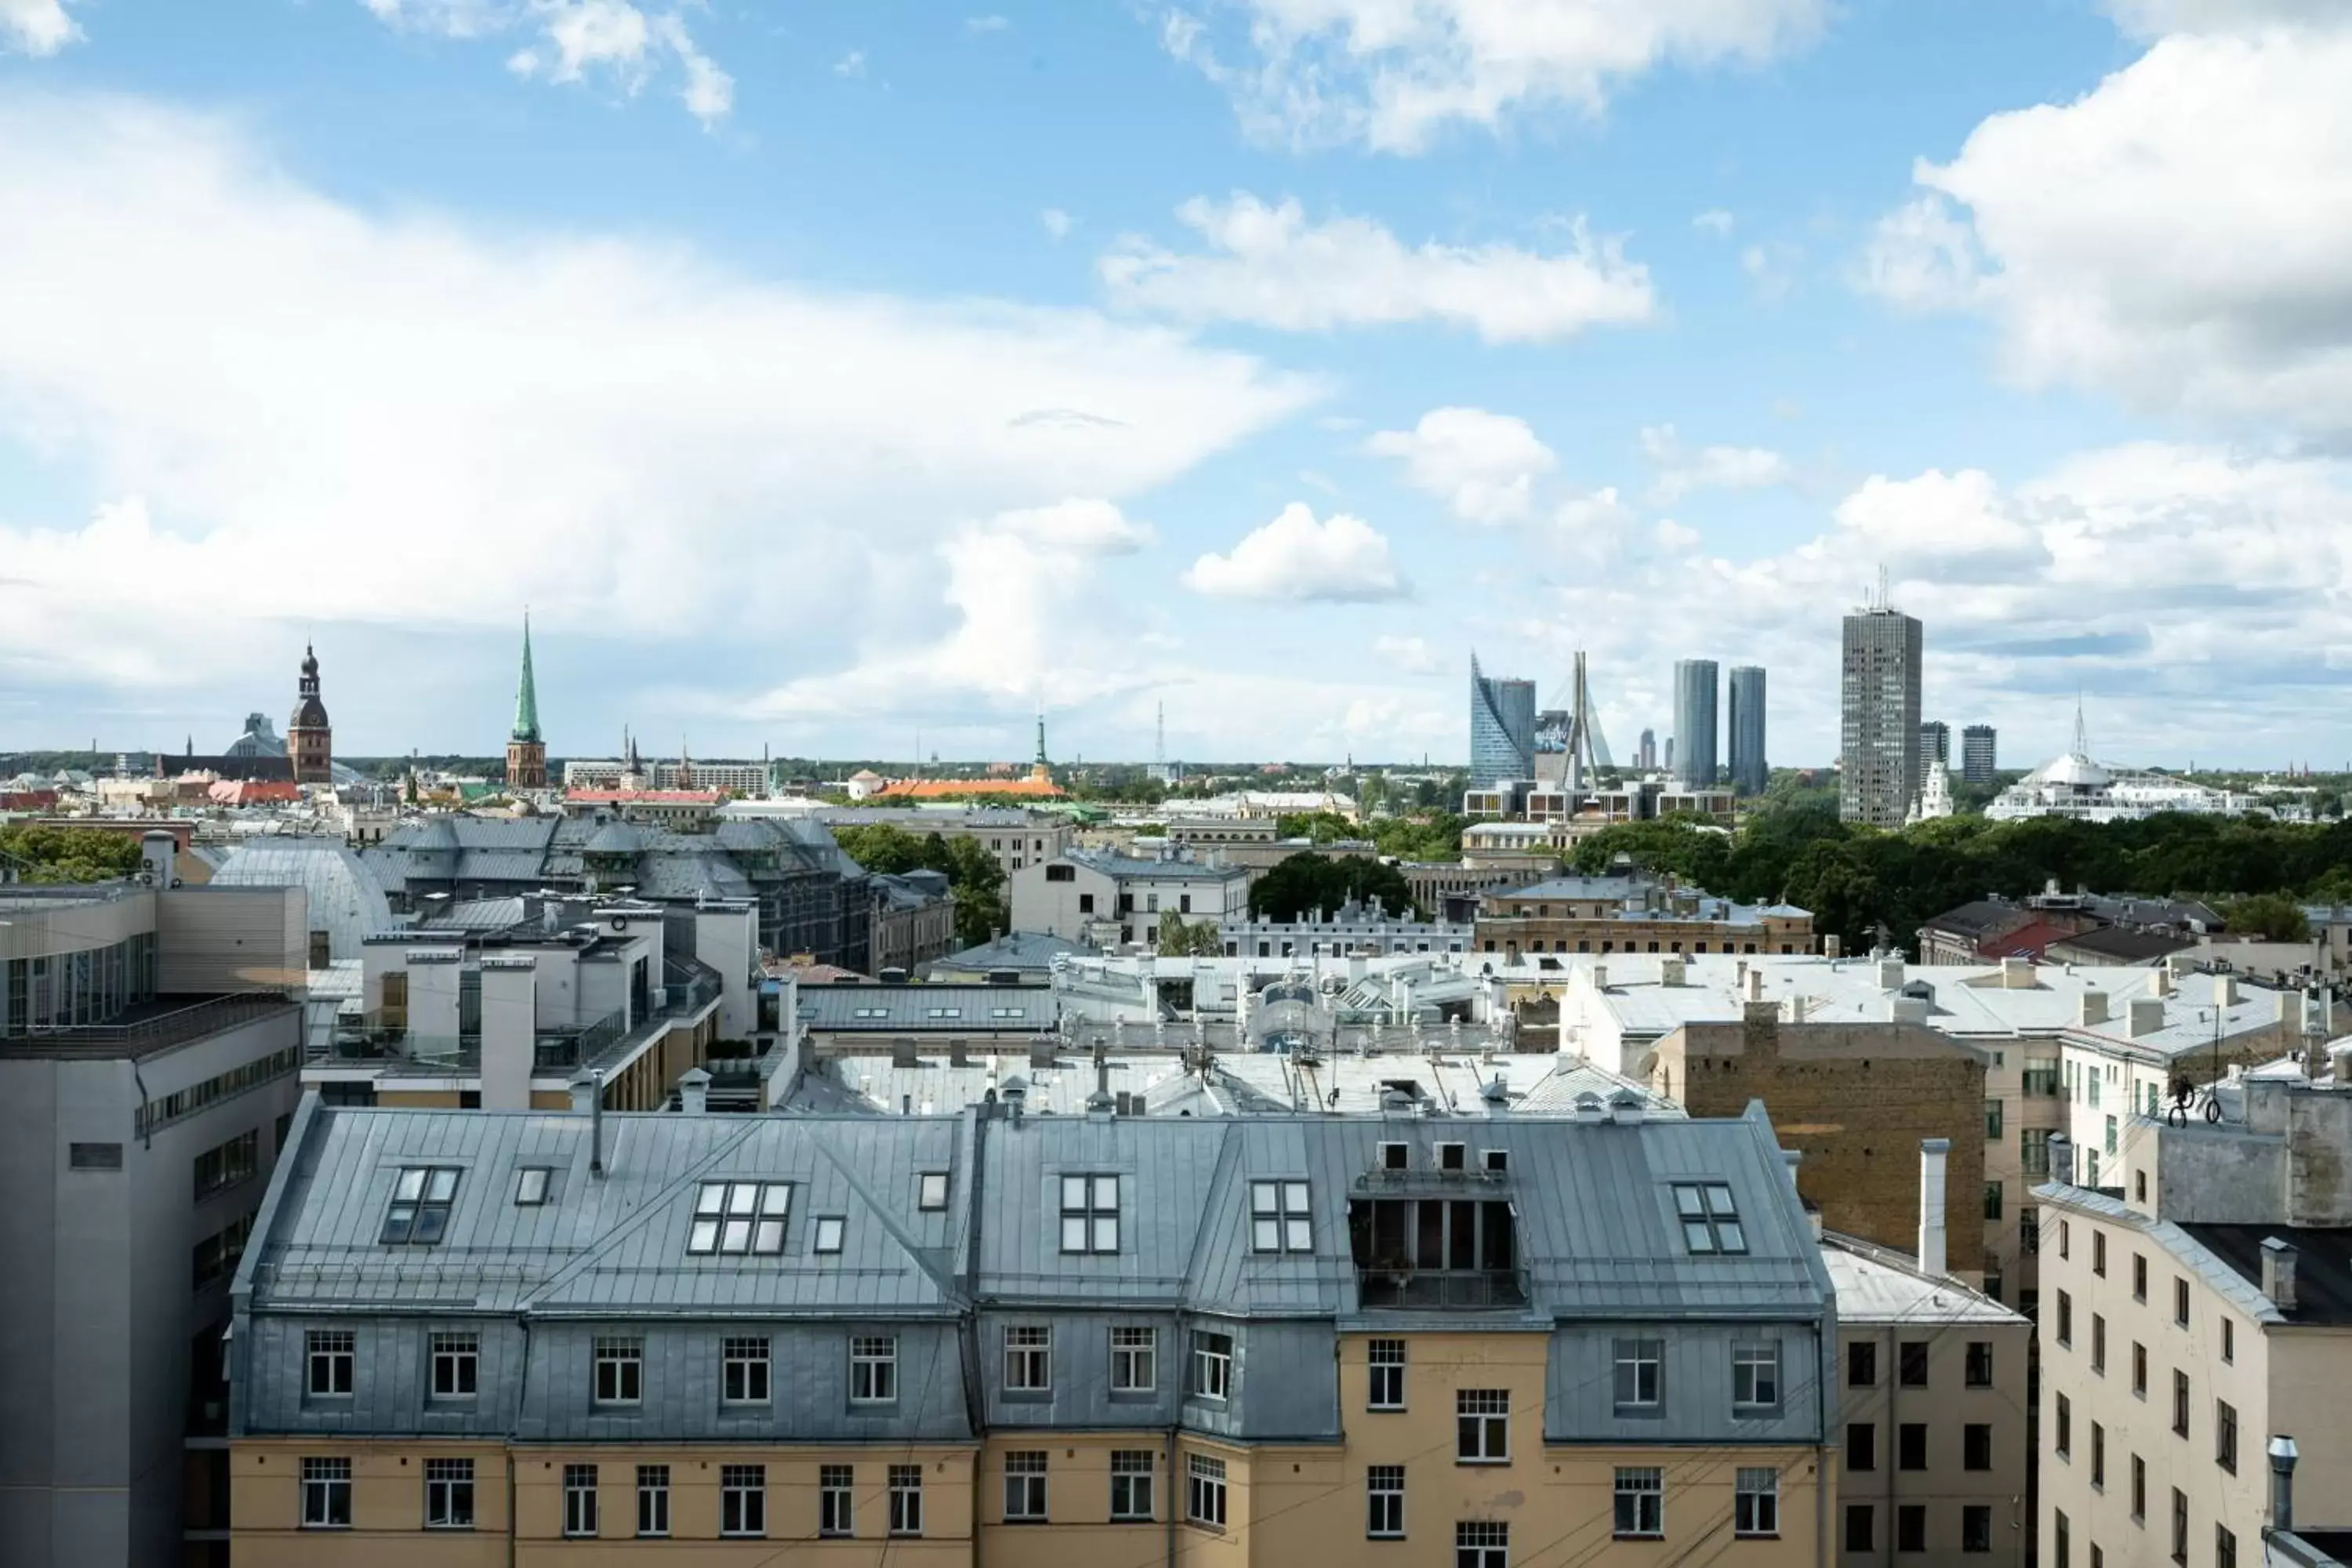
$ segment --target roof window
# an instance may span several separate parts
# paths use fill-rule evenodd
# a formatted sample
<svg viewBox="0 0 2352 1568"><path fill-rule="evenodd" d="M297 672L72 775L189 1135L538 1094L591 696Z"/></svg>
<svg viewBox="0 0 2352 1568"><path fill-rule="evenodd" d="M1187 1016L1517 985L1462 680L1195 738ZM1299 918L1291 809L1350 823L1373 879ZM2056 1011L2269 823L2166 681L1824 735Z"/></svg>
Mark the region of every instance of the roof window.
<svg viewBox="0 0 2352 1568"><path fill-rule="evenodd" d="M919 1209L925 1211L938 1211L947 1208L949 1194L949 1174L943 1172L926 1172L920 1173L919 1179Z"/></svg>
<svg viewBox="0 0 2352 1568"><path fill-rule="evenodd" d="M1267 1180L1250 1183L1252 1219L1253 1250L1260 1252L1309 1252L1313 1250L1308 1184L1302 1180Z"/></svg>
<svg viewBox="0 0 2352 1568"><path fill-rule="evenodd" d="M888 1018L889 1009L882 1006L866 1006L854 1009L852 1016L857 1019L880 1019Z"/></svg>
<svg viewBox="0 0 2352 1568"><path fill-rule="evenodd" d="M1061 1251L1065 1253L1115 1253L1118 1251L1119 1209L1119 1177L1115 1174L1079 1175L1071 1173L1061 1178Z"/></svg>
<svg viewBox="0 0 2352 1568"><path fill-rule="evenodd" d="M1717 1183L1673 1184L1677 1215L1683 1227L1687 1250L1693 1254L1743 1254L1748 1250L1729 1185Z"/></svg>
<svg viewBox="0 0 2352 1568"><path fill-rule="evenodd" d="M789 1184L781 1182L717 1181L700 1184L689 1233L688 1252L694 1255L782 1255L790 1192Z"/></svg>
<svg viewBox="0 0 2352 1568"><path fill-rule="evenodd" d="M384 1245L434 1245L444 1237L447 1226L460 1171L453 1167L404 1167L399 1173L379 1239Z"/></svg>
<svg viewBox="0 0 2352 1568"><path fill-rule="evenodd" d="M842 1251L845 1228L845 1217L837 1215L818 1216L815 1222L813 1249L816 1254L838 1254Z"/></svg>
<svg viewBox="0 0 2352 1568"><path fill-rule="evenodd" d="M535 1206L543 1205L547 1199L551 1171L546 1166L525 1166L518 1169L514 1202L517 1206Z"/></svg>
<svg viewBox="0 0 2352 1568"><path fill-rule="evenodd" d="M927 1010L926 1016L928 1019L940 1020L960 1019L961 1015L961 1007L931 1007Z"/></svg>

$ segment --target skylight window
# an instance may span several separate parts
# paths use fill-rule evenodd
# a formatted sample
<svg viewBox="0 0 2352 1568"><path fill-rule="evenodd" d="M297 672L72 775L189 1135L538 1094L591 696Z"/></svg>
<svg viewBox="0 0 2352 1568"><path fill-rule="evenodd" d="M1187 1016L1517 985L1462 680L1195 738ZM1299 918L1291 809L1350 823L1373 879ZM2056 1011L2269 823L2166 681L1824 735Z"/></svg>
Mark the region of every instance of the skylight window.
<svg viewBox="0 0 2352 1568"><path fill-rule="evenodd" d="M1252 1181L1251 1193L1253 1250L1260 1252L1309 1252L1313 1250L1308 1184L1306 1181Z"/></svg>
<svg viewBox="0 0 2352 1568"><path fill-rule="evenodd" d="M842 1252L845 1225L844 1217L834 1215L819 1216L815 1223L814 1245L814 1251L818 1254L837 1254Z"/></svg>
<svg viewBox="0 0 2352 1568"><path fill-rule="evenodd" d="M1726 1184L1675 1184L1674 1190L1677 1215L1683 1227L1687 1250L1693 1254L1745 1254L1744 1233L1735 1209L1731 1189Z"/></svg>
<svg viewBox="0 0 2352 1568"><path fill-rule="evenodd" d="M688 1252L694 1255L779 1255L782 1253L790 1192L789 1184L778 1182L719 1181L701 1183L689 1231Z"/></svg>
<svg viewBox="0 0 2352 1568"><path fill-rule="evenodd" d="M434 1245L443 1238L447 1226L460 1171L453 1167L404 1167L400 1172L379 1239L384 1245Z"/></svg>
<svg viewBox="0 0 2352 1568"><path fill-rule="evenodd" d="M535 1206L546 1203L551 1172L550 1168L541 1166L526 1166L518 1169L514 1202L517 1206Z"/></svg>
<svg viewBox="0 0 2352 1568"><path fill-rule="evenodd" d="M877 1006L854 1008L852 1017L858 1019L883 1019L889 1016L889 1008Z"/></svg>
<svg viewBox="0 0 2352 1568"><path fill-rule="evenodd" d="M1017 1020L1024 1016L1024 1010L1016 1006L1003 1006L991 1009L990 1016L992 1019Z"/></svg>
<svg viewBox="0 0 2352 1568"><path fill-rule="evenodd" d="M920 1173L919 1180L919 1208L924 1211L944 1210L947 1206L949 1194L949 1174L943 1172L926 1172Z"/></svg>
<svg viewBox="0 0 2352 1568"><path fill-rule="evenodd" d="M932 1007L927 1010L927 1018L936 1020L960 1019L961 1012L960 1007Z"/></svg>

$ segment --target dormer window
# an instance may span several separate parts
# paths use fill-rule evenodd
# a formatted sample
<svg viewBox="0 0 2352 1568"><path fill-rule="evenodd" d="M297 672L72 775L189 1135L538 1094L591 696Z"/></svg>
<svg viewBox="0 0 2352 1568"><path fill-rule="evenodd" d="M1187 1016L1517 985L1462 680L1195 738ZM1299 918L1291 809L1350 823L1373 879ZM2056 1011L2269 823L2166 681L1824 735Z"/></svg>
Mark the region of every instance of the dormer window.
<svg viewBox="0 0 2352 1568"><path fill-rule="evenodd" d="M782 1249L790 1192L789 1184L776 1182L719 1181L701 1183L689 1231L688 1253L694 1255L780 1255Z"/></svg>
<svg viewBox="0 0 2352 1568"><path fill-rule="evenodd" d="M1482 1161L1485 1171L1492 1174L1507 1173L1509 1167L1509 1152L1505 1149L1486 1149L1482 1152Z"/></svg>
<svg viewBox="0 0 2352 1568"><path fill-rule="evenodd" d="M1381 1168L1385 1171L1398 1172L1409 1169L1409 1145L1402 1142L1385 1142L1380 1145Z"/></svg>
<svg viewBox="0 0 2352 1568"><path fill-rule="evenodd" d="M1065 1175L1061 1180L1061 1251L1065 1253L1116 1253L1118 1249L1119 1215L1119 1177L1114 1174Z"/></svg>
<svg viewBox="0 0 2352 1568"><path fill-rule="evenodd" d="M1441 1142L1436 1147L1439 1169L1443 1171L1458 1172L1465 1169L1466 1146L1458 1142Z"/></svg>
<svg viewBox="0 0 2352 1568"><path fill-rule="evenodd" d="M1683 1228L1687 1250L1693 1254L1743 1254L1748 1250L1729 1186L1719 1183L1673 1184L1677 1216Z"/></svg>
<svg viewBox="0 0 2352 1568"><path fill-rule="evenodd" d="M446 1234L459 1173L456 1167L405 1167L400 1172L380 1236L383 1245L436 1245Z"/></svg>
<svg viewBox="0 0 2352 1568"><path fill-rule="evenodd" d="M1253 1250L1260 1252L1311 1252L1313 1247L1308 1184L1306 1181L1254 1181L1250 1184L1252 1220Z"/></svg>

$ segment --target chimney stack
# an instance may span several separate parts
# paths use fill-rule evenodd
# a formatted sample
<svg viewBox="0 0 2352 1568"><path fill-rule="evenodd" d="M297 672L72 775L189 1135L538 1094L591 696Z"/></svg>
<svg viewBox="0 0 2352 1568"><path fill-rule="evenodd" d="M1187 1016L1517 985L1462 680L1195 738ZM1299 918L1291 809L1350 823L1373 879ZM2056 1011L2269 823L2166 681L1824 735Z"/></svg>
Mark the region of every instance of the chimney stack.
<svg viewBox="0 0 2352 1568"><path fill-rule="evenodd" d="M2283 1313L2296 1310L2296 1274L2297 1250L2292 1244L2273 1236L2262 1243L2262 1287L2263 1292Z"/></svg>
<svg viewBox="0 0 2352 1568"><path fill-rule="evenodd" d="M1948 1158L1950 1145L1948 1139L1933 1138L1921 1141L1920 1208L1918 1225L1918 1264L1923 1272L1936 1278L1947 1273L1946 1194Z"/></svg>
<svg viewBox="0 0 2352 1568"><path fill-rule="evenodd" d="M2104 990L2092 989L2083 992L2079 998L2078 1024L2086 1028L2105 1023L2108 1018L2108 995Z"/></svg>
<svg viewBox="0 0 2352 1568"><path fill-rule="evenodd" d="M2236 977L2232 974L2218 973L2212 976L2212 991L2214 1005L2224 1008L2236 1005L2240 998Z"/></svg>
<svg viewBox="0 0 2352 1568"><path fill-rule="evenodd" d="M1822 936L1822 955L1832 959L1839 959L1842 955L1842 939L1837 933L1829 933Z"/></svg>
<svg viewBox="0 0 2352 1568"><path fill-rule="evenodd" d="M682 1074L677 1082L683 1112L690 1116L704 1116L708 1110L708 1093L711 1076L699 1067Z"/></svg>
<svg viewBox="0 0 2352 1568"><path fill-rule="evenodd" d="M1882 956L1878 962L1878 977L1880 989L1892 993L1900 990L1905 982L1906 962L1899 956Z"/></svg>
<svg viewBox="0 0 2352 1568"><path fill-rule="evenodd" d="M2294 1531L2293 1478L2299 1456L2297 1447L2292 1436L2281 1434L2273 1436L2265 1448L2273 1472L2271 1528L2273 1532L2285 1533Z"/></svg>
<svg viewBox="0 0 2352 1568"><path fill-rule="evenodd" d="M2133 999L2128 1003L2128 1034L2136 1039L2157 1032L2164 1026L2164 1002L2157 995Z"/></svg>

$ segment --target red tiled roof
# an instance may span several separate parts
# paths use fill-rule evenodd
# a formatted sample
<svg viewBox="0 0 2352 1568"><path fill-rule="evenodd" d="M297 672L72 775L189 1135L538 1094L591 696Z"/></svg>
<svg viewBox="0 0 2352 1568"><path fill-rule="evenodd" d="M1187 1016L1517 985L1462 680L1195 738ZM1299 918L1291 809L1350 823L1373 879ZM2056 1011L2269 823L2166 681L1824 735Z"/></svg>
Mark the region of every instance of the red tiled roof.
<svg viewBox="0 0 2352 1568"><path fill-rule="evenodd" d="M2040 961L2048 946L2075 933L2066 928L2047 922L2035 921L1978 944L1982 959L1992 961L2012 956L2021 956Z"/></svg>
<svg viewBox="0 0 2352 1568"><path fill-rule="evenodd" d="M1024 777L1016 780L987 779L954 780L897 780L874 793L878 796L898 796L910 798L937 798L972 795L1051 798L1062 798L1066 792L1049 781Z"/></svg>

